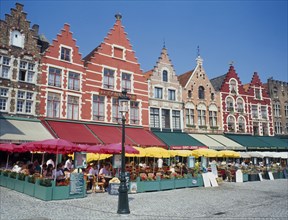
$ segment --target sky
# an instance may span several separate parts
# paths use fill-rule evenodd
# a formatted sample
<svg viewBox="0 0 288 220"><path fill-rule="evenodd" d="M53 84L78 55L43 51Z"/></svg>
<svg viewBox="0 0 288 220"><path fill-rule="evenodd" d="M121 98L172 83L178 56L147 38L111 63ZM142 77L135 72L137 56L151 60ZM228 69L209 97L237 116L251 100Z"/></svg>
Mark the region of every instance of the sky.
<svg viewBox="0 0 288 220"><path fill-rule="evenodd" d="M250 82L254 72L258 72L261 80L264 84L270 76L272 79L288 82L287 47L287 0L245 0L235 1L231 0L173 1L169 0L163 1L135 1L129 0L123 1L69 0L21 0L17 1L11 0L0 0L1 21L5 19L5 14L10 14L10 9L15 7L16 2L23 4L28 19L32 24L40 24L40 33L45 35L51 44L66 22L69 25L83 58L103 41L109 31L115 23L115 14L120 12L122 16L122 22L142 70L146 72L155 66L165 42L168 53L177 75L180 75L196 67L196 59L198 52L204 61L203 66L210 79L227 73L231 60L243 84Z"/></svg>

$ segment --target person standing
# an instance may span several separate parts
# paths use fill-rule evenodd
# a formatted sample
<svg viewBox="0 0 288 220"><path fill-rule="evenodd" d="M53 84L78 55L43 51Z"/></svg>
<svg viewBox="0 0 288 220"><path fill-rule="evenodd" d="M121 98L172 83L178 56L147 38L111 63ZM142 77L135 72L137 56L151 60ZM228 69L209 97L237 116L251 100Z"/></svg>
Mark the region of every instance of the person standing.
<svg viewBox="0 0 288 220"><path fill-rule="evenodd" d="M72 167L72 158L70 157L69 156L65 163L64 167L64 171L71 171Z"/></svg>
<svg viewBox="0 0 288 220"><path fill-rule="evenodd" d="M46 163L46 164L48 167L50 163L53 167L54 168L55 168L55 164L53 160L50 158Z"/></svg>

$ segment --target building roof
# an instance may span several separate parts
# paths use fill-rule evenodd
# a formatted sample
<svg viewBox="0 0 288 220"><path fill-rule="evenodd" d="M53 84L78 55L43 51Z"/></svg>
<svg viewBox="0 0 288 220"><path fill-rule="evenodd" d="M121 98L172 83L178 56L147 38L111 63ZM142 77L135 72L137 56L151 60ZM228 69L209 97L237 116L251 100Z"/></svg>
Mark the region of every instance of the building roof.
<svg viewBox="0 0 288 220"><path fill-rule="evenodd" d="M211 79L210 80L211 83L215 90L216 91L220 91L222 85L225 79L227 74L223 74L225 75L222 75L218 77Z"/></svg>
<svg viewBox="0 0 288 220"><path fill-rule="evenodd" d="M186 87L185 86L190 78L193 72L194 72L194 68L193 70L191 70L183 74L178 76L178 78L179 82L182 87Z"/></svg>
<svg viewBox="0 0 288 220"><path fill-rule="evenodd" d="M147 81L153 74L153 69L150 70L144 73L144 77Z"/></svg>

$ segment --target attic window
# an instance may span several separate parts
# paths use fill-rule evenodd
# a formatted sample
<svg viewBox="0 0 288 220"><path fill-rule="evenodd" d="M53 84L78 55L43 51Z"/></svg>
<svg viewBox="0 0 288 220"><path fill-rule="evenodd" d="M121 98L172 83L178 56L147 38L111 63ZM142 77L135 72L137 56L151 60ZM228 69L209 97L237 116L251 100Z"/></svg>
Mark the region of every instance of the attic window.
<svg viewBox="0 0 288 220"><path fill-rule="evenodd" d="M61 60L69 61L70 63L71 59L71 49L63 47L61 47Z"/></svg>
<svg viewBox="0 0 288 220"><path fill-rule="evenodd" d="M114 57L122 59L124 59L124 50L123 49L118 47L114 47Z"/></svg>
<svg viewBox="0 0 288 220"><path fill-rule="evenodd" d="M188 90L188 98L192 98L192 91L190 90Z"/></svg>
<svg viewBox="0 0 288 220"><path fill-rule="evenodd" d="M162 73L163 80L164 82L168 82L168 73L165 69Z"/></svg>
<svg viewBox="0 0 288 220"><path fill-rule="evenodd" d="M10 40L10 44L17 47L24 48L24 36L17 30L15 30L11 32Z"/></svg>

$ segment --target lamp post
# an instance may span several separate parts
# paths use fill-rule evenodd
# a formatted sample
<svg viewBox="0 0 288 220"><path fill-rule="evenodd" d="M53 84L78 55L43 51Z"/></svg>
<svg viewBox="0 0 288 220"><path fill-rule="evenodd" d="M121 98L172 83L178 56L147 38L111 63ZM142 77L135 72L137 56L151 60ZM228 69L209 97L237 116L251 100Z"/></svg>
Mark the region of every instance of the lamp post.
<svg viewBox="0 0 288 220"><path fill-rule="evenodd" d="M117 213L120 214L130 214L128 198L128 191L126 183L125 172L125 128L126 114L128 111L129 97L128 99L126 90L123 90L121 96L119 96L119 106L120 110L119 110L122 114L122 143L121 162L121 169L120 180L120 184L118 192L119 192L118 203L118 209Z"/></svg>

